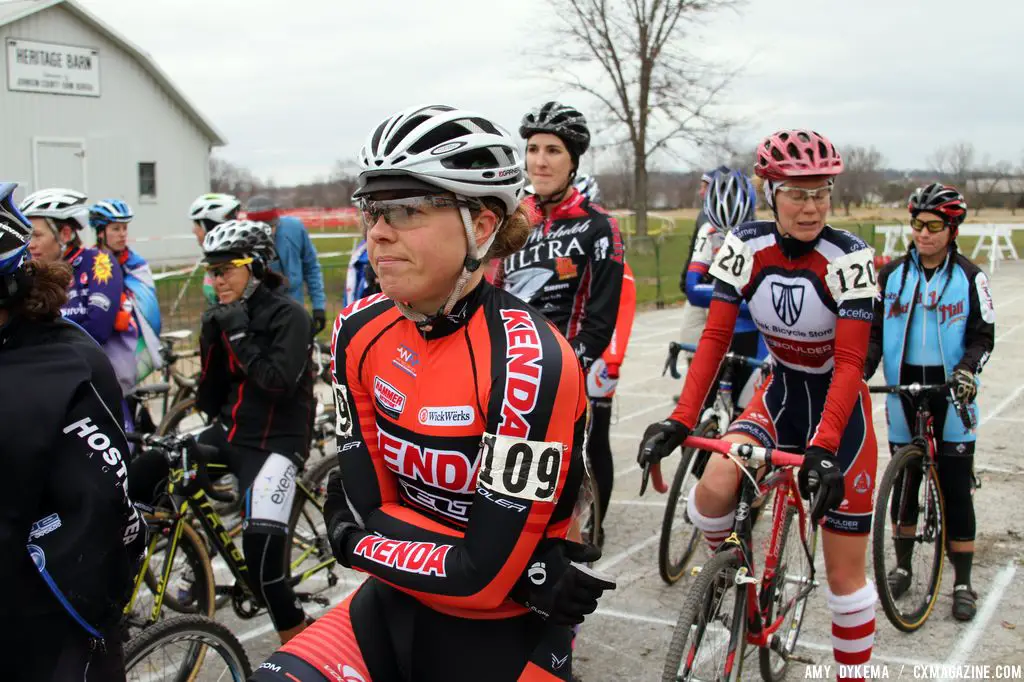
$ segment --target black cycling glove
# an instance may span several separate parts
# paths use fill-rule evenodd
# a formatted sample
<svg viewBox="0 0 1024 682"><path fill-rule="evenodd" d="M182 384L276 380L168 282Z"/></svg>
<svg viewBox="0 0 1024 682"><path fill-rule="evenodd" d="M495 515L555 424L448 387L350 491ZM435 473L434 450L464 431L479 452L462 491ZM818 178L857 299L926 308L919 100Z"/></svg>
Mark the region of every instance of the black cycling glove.
<svg viewBox="0 0 1024 682"><path fill-rule="evenodd" d="M598 600L604 591L616 589L615 580L601 574L582 564L600 559L601 550L593 545L584 545L561 539L548 539L541 542L528 564L526 571L519 579L509 594L510 598L535 612L553 624L568 626L582 623L585 617L596 610Z"/></svg>
<svg viewBox="0 0 1024 682"><path fill-rule="evenodd" d="M839 507L845 497L844 475L834 454L818 446L811 446L806 449L803 465L798 472L798 485L801 496L808 501L812 494L816 492L815 504L811 510L811 523L815 524L829 511ZM810 482L812 473L818 482L816 490L811 490Z"/></svg>
<svg viewBox="0 0 1024 682"><path fill-rule="evenodd" d="M649 425L645 431L638 450L637 461L641 467L658 463L670 454L685 441L690 434L690 429L681 423L672 419L666 420Z"/></svg>

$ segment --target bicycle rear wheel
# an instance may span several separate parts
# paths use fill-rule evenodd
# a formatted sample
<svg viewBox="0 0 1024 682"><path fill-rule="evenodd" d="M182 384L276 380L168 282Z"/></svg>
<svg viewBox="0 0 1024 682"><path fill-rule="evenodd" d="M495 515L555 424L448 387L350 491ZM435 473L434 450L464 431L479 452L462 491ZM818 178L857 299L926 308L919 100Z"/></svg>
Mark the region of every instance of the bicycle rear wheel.
<svg viewBox="0 0 1024 682"><path fill-rule="evenodd" d="M790 504L785 512L780 539L780 551L774 579L768 584L763 586L760 593L761 604L766 604L764 622L769 626L781 613L783 620L773 635L771 647L759 648L759 661L762 678L767 682L779 682L784 679L788 665L788 657L795 649L806 611L807 601L812 590L813 558L815 554L818 528L806 521L807 552L804 548L798 510ZM787 504L788 494L778 494L775 504Z"/></svg>
<svg viewBox="0 0 1024 682"><path fill-rule="evenodd" d="M699 480L694 472L699 470L698 466L705 463L709 453L691 448L682 448L681 457L669 492L663 519L659 549L659 573L666 584L672 585L681 578L699 545L702 537L701 531L690 523L686 516L686 499ZM715 438L719 436L718 419L707 419L695 429L694 435L709 438Z"/></svg>
<svg viewBox="0 0 1024 682"><path fill-rule="evenodd" d="M209 682L227 680L242 682L252 673L251 665L242 645L227 627L207 617L191 615L163 621L147 629L127 643L125 650L126 673L129 681L173 680L177 682ZM203 649L202 661L197 666L193 657L197 647Z"/></svg>
<svg viewBox="0 0 1024 682"><path fill-rule="evenodd" d="M701 680L723 680L731 682L739 679L746 639L746 589L738 589L735 579L742 562L738 548L727 548L718 552L705 564L689 592L676 624L663 670L662 682L687 682Z"/></svg>
<svg viewBox="0 0 1024 682"><path fill-rule="evenodd" d="M170 406L157 428L157 436L164 436L185 432L200 431L210 424L208 417L197 409L195 398L189 398Z"/></svg>
<svg viewBox="0 0 1024 682"><path fill-rule="evenodd" d="M324 457L313 464L301 478L289 520L290 556L288 576L298 575L332 558L333 554L327 536L327 529L322 510L326 497L327 476L338 466L337 457ZM329 586L335 582L332 574L328 576Z"/></svg>
<svg viewBox="0 0 1024 682"><path fill-rule="evenodd" d="M945 545L944 509L936 466L926 458L923 450L917 444L898 448L887 468L878 489L873 521L873 560L875 579L880 600L887 617L894 627L904 632L914 632L926 622L937 600L941 583ZM898 565L895 537L912 538L910 564L910 586L902 595L894 595L887 578Z"/></svg>

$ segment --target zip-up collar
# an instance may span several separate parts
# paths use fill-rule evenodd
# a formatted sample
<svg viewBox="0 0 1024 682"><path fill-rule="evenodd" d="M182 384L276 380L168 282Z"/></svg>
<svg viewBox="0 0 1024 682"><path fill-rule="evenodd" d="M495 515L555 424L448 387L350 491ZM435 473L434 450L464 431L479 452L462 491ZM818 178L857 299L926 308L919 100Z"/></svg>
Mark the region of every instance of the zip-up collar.
<svg viewBox="0 0 1024 682"><path fill-rule="evenodd" d="M573 186L563 200L551 209L550 213L546 218L540 206L537 195L532 195L526 200L529 209L539 217L544 234L548 233L554 221L586 217L587 213L582 207L585 197Z"/></svg>
<svg viewBox="0 0 1024 682"><path fill-rule="evenodd" d="M482 305L485 298L493 293L494 287L484 279L477 286L457 302L450 313L445 316L441 316L434 320L429 330L420 330L425 340L429 340L441 338L451 334L464 327Z"/></svg>

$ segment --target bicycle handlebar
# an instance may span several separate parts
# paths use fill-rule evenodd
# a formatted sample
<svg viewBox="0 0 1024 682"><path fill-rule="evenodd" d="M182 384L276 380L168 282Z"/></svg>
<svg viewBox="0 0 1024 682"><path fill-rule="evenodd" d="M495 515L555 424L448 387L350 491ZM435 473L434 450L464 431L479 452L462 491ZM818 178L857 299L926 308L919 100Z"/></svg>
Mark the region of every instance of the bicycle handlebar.
<svg viewBox="0 0 1024 682"><path fill-rule="evenodd" d="M191 494L189 489L198 486L212 499L219 502L230 503L234 501L234 496L229 492L219 492L213 485L209 477L206 464L219 452L216 447L200 443L190 434L184 435L158 436L149 434L129 433L127 437L130 442L161 451L171 466L184 469L184 492ZM189 459L197 465L193 470Z"/></svg>
<svg viewBox="0 0 1024 682"><path fill-rule="evenodd" d="M662 373L662 377L668 371L674 379L678 379L682 378L677 366L679 353L684 351L691 355L696 354L697 346L675 342L670 342L669 347L669 352ZM727 352L723 359L726 364L743 365L747 365L755 369L762 367L765 363L765 361L731 352Z"/></svg>
<svg viewBox="0 0 1024 682"><path fill-rule="evenodd" d="M975 418L968 406L956 398L953 385L949 382L942 384L922 384L915 382L910 384L898 385L869 386L869 392L879 394L905 394L915 397L923 396L932 393L947 392L947 399L953 406L963 426L969 431L973 430L977 426Z"/></svg>

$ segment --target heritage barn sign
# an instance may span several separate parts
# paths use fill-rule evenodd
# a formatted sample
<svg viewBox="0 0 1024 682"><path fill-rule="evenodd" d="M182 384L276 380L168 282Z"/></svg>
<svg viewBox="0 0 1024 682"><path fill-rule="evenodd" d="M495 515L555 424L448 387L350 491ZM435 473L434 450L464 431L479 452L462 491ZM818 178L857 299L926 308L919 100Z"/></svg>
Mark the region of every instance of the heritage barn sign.
<svg viewBox="0 0 1024 682"><path fill-rule="evenodd" d="M7 82L9 90L53 94L96 97L100 97L100 76L99 49L39 42L7 37Z"/></svg>

